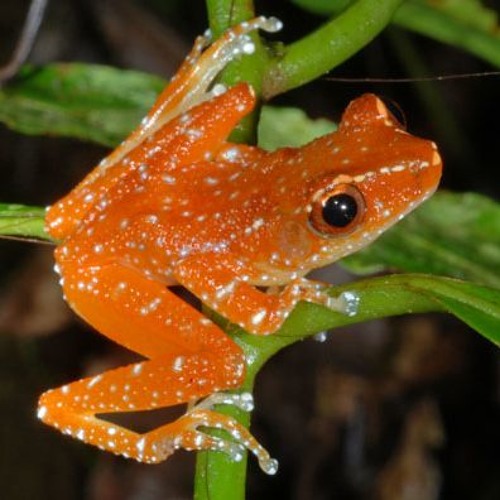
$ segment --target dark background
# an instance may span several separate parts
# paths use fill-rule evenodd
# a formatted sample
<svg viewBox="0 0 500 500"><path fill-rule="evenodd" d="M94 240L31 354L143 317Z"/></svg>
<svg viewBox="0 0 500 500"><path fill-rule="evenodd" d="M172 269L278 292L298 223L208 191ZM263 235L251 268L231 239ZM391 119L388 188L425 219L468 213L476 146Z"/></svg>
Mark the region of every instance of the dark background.
<svg viewBox="0 0 500 500"><path fill-rule="evenodd" d="M429 315L388 319L333 332L325 342L304 341L275 356L258 378L253 432L280 462L280 471L276 477L266 477L251 459L247 498L324 499L500 499L499 363L496 348L450 316ZM191 498L194 454L180 452L160 466L147 466L118 458L69 439L42 425L34 418L37 396L45 390L124 361L126 355L77 319L64 305L52 268L52 248L6 241L0 243L0 497L7 499L41 499L144 500ZM337 119L349 99L369 90L396 100L405 111L410 131L438 141L445 161L444 187L458 191L477 191L497 198L499 189L498 158L500 97L499 78L476 78L427 84L403 83L396 84L338 83L325 77L276 99L273 104L302 106L310 115ZM30 61L39 65L56 61L82 61L143 70L169 77L183 58L196 35L204 31L207 24L203 1L52 0ZM21 136L0 125L0 201L48 206L68 191L106 152L102 147L63 138ZM330 76L408 77L447 74L490 70L490 66L460 51L392 28ZM257 2L259 14L277 15L286 23L281 39L291 42L323 21L283 1ZM28 2L7 0L0 3L0 61L7 61L23 21ZM421 59L426 75L409 70L407 46ZM339 268L330 271L332 281L349 279ZM500 11L499 2L487 3Z"/></svg>

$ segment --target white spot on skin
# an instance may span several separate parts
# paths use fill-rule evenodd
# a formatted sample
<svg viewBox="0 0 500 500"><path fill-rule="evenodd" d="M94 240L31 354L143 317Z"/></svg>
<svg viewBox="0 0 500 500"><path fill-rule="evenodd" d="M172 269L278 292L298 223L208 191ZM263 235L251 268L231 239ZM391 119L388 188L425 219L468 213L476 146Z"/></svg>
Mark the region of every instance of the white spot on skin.
<svg viewBox="0 0 500 500"><path fill-rule="evenodd" d="M54 228L58 226L64 222L63 218L62 217L58 217L49 224L49 227Z"/></svg>
<svg viewBox="0 0 500 500"><path fill-rule="evenodd" d="M197 129L190 129L186 131L186 134L190 137L194 139L198 139L202 137L203 135L202 131L201 131Z"/></svg>
<svg viewBox="0 0 500 500"><path fill-rule="evenodd" d="M255 220L254 221L252 224L252 228L253 230L257 230L264 225L264 220L263 218L259 218Z"/></svg>
<svg viewBox="0 0 500 500"><path fill-rule="evenodd" d="M401 165L397 165L391 168L392 173L393 172L401 172L405 170L405 166Z"/></svg>
<svg viewBox="0 0 500 500"><path fill-rule="evenodd" d="M145 446L146 443L145 438L141 438L136 444L136 447L140 454L141 454L144 452Z"/></svg>
<svg viewBox="0 0 500 500"><path fill-rule="evenodd" d="M91 388L97 384L102 378L102 375L97 375L99 376L94 377L88 382L87 387L87 388Z"/></svg>
<svg viewBox="0 0 500 500"><path fill-rule="evenodd" d="M153 312L157 309L161 302L161 298L155 298L149 303L147 305L140 308L140 315L145 316Z"/></svg>
<svg viewBox="0 0 500 500"><path fill-rule="evenodd" d="M216 293L215 294L216 299L220 300L221 299L230 294L233 292L236 284L233 280L226 285L217 289Z"/></svg>
<svg viewBox="0 0 500 500"><path fill-rule="evenodd" d="M217 178L208 176L204 178L204 182L208 185L214 185L218 184L219 180Z"/></svg>
<svg viewBox="0 0 500 500"><path fill-rule="evenodd" d="M253 325L257 325L261 323L263 321L267 314L267 310L266 309L262 309L260 310L252 316L251 321L251 322Z"/></svg>
<svg viewBox="0 0 500 500"><path fill-rule="evenodd" d="M182 115L181 114L180 121L181 123L185 124L189 123L192 119L191 115L187 112Z"/></svg>
<svg viewBox="0 0 500 500"><path fill-rule="evenodd" d="M435 151L433 154L432 159L432 165L435 166L441 163L441 158L439 154Z"/></svg>
<svg viewBox="0 0 500 500"><path fill-rule="evenodd" d="M183 356L179 356L175 358L172 365L172 370L175 372L181 372L184 364L185 363L185 359Z"/></svg>
<svg viewBox="0 0 500 500"><path fill-rule="evenodd" d="M236 161L238 159L239 155L239 150L235 147L225 150L222 155L224 159L230 162Z"/></svg>
<svg viewBox="0 0 500 500"><path fill-rule="evenodd" d="M163 174L161 177L162 180L167 184L172 185L176 183L176 178L173 176L167 174Z"/></svg>
<svg viewBox="0 0 500 500"><path fill-rule="evenodd" d="M39 407L37 412L37 416L39 419L43 419L47 414L47 408L44 406L40 406L42 407Z"/></svg>

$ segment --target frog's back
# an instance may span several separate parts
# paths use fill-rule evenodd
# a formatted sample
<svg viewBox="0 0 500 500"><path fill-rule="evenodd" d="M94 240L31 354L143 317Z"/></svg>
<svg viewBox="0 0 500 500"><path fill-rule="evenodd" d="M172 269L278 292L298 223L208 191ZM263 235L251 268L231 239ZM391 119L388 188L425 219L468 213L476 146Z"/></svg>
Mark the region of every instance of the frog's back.
<svg viewBox="0 0 500 500"><path fill-rule="evenodd" d="M131 202L138 203L142 198L147 202L155 192L150 191L152 184L147 180L161 175L166 185L172 180L168 176L175 176L184 166L209 160L225 145L226 137L242 117L252 109L254 104L254 93L247 84L240 84L221 95L192 108L166 123L153 133L142 136L135 146L116 158L116 151L110 155L114 160L104 159L73 191L49 208L46 217L46 229L55 239L64 240L70 236L83 224L96 219L95 213L101 213L107 206L116 204L118 210Z"/></svg>

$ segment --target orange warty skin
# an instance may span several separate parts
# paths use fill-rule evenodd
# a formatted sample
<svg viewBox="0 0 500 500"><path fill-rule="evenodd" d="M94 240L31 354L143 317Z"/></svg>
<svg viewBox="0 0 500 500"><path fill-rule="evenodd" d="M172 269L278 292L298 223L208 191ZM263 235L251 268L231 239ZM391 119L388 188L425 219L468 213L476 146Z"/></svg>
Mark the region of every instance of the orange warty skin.
<svg viewBox="0 0 500 500"><path fill-rule="evenodd" d="M316 302L348 314L355 314L358 299L352 293L335 299L324 292L324 285L303 278L309 271L335 261L367 245L433 193L441 177L441 159L433 142L412 136L401 126L378 97L367 93L349 104L336 131L300 148L285 148L273 152L228 142L229 133L255 106L254 91L245 82L228 89L206 90L211 82L199 82L214 64L224 65L250 43L246 33L256 27L273 31L272 20L259 18L232 29L207 49L207 40L201 37L181 68L140 126L69 194L47 210L46 230L61 242L55 253L65 297L71 308L101 333L146 359L45 393L40 400L38 415L42 420L68 434L109 451L149 463L161 462L177 448L220 450L239 460L245 447L254 452L265 472L276 473L277 464L246 429L230 418L212 410L213 404L223 402L251 410L251 395L231 396L219 392L241 386L247 362L241 349L216 325L168 289L180 283L213 309L251 333L263 335L274 334L299 300ZM99 418L97 414L145 410L198 401L208 398L188 410L184 416L142 435ZM204 434L198 427L217 427L227 430L238 443ZM265 293L261 287L281 287L280 293Z"/></svg>

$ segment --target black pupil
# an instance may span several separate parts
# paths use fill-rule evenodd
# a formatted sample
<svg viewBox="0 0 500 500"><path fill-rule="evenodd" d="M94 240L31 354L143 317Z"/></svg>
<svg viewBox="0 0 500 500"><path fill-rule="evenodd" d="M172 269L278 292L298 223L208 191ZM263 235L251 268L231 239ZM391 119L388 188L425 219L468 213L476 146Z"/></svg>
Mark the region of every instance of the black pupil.
<svg viewBox="0 0 500 500"><path fill-rule="evenodd" d="M353 197L347 194L337 194L329 198L324 205L322 211L323 218L326 223L333 227L337 227L342 228L350 224L356 217L358 210L357 202Z"/></svg>

